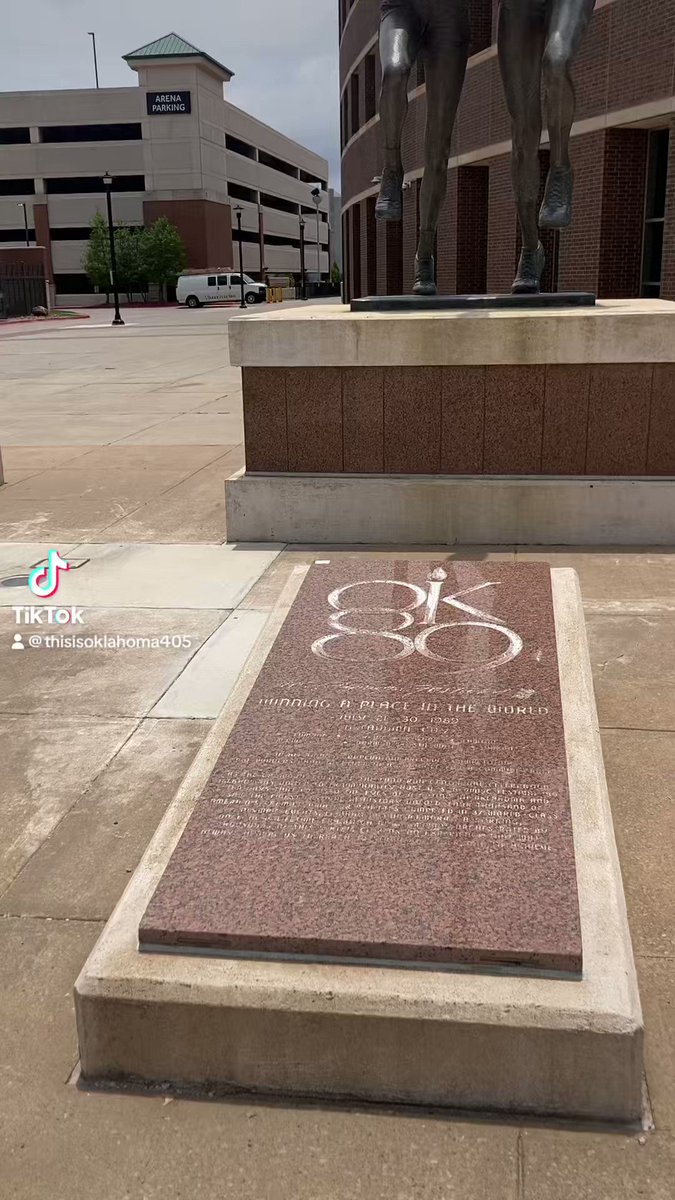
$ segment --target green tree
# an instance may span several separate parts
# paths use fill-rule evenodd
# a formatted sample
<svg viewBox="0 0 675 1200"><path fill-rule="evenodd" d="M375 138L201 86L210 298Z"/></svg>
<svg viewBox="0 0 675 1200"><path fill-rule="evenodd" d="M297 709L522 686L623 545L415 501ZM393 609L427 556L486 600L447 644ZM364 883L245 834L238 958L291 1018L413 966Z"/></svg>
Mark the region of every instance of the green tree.
<svg viewBox="0 0 675 1200"><path fill-rule="evenodd" d="M165 289L169 286L175 286L179 274L187 265L187 256L182 238L176 229L166 217L160 217L146 232L144 242L144 260L148 281L159 286L161 299L165 294Z"/></svg>
<svg viewBox="0 0 675 1200"><path fill-rule="evenodd" d="M120 228L115 230L115 242L117 273L120 290L126 293L128 301L132 301L134 293L141 293L145 298L148 288L148 277L146 261L146 231L141 228Z"/></svg>
<svg viewBox="0 0 675 1200"><path fill-rule="evenodd" d="M330 279L333 286L337 287L341 284L342 278L341 272L337 262L334 262L331 271Z"/></svg>
<svg viewBox="0 0 675 1200"><path fill-rule="evenodd" d="M97 213L91 223L91 227L87 249L83 258L83 268L95 287L109 295L110 289L110 258L109 235L107 223L102 214Z"/></svg>

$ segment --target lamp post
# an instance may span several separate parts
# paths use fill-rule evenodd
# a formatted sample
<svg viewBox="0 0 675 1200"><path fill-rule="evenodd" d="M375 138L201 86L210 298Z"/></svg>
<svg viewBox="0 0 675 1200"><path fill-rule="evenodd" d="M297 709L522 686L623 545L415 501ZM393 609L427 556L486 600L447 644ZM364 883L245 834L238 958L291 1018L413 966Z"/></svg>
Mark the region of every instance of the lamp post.
<svg viewBox="0 0 675 1200"><path fill-rule="evenodd" d="M22 202L18 202L17 206L23 209L24 222L25 234L25 242L27 247L31 246L30 245L29 229L27 213L27 207L26 203Z"/></svg>
<svg viewBox="0 0 675 1200"><path fill-rule="evenodd" d="M89 31L88 35L92 38L94 64L96 88L99 89L99 81L96 46L96 37L95 32Z"/></svg>
<svg viewBox="0 0 675 1200"><path fill-rule="evenodd" d="M311 192L316 209L317 239L317 266L319 282L321 282L321 255L320 232L320 212L321 192L318 186Z"/></svg>
<svg viewBox="0 0 675 1200"><path fill-rule="evenodd" d="M238 232L239 254L240 295L241 293L240 309L246 309L247 305L245 301L243 270L243 256L242 233L242 217L243 209L239 204L234 210L236 215Z"/></svg>
<svg viewBox="0 0 675 1200"><path fill-rule="evenodd" d="M111 267L111 280L113 291L115 310L112 325L117 326L125 325L120 313L114 233L111 192L113 181L113 177L107 172L102 179L106 194L108 224Z"/></svg>
<svg viewBox="0 0 675 1200"><path fill-rule="evenodd" d="M301 299L306 301L306 278L305 255L305 219L300 215L299 225L300 229L300 245L301 267Z"/></svg>

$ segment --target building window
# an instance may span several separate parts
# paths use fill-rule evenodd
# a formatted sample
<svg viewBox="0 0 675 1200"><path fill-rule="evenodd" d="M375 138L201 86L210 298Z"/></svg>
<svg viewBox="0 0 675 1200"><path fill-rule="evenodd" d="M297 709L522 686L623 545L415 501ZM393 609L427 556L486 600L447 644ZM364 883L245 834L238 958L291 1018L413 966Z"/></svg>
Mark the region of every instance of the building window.
<svg viewBox="0 0 675 1200"><path fill-rule="evenodd" d="M360 127L360 84L358 72L354 72L351 78L350 85L351 94L350 99L350 114L351 118L350 129L351 136L354 136L358 131Z"/></svg>
<svg viewBox="0 0 675 1200"><path fill-rule="evenodd" d="M231 151L245 157L255 160L257 159L257 152L255 147L248 143L232 135L227 134L226 137L226 148Z"/></svg>
<svg viewBox="0 0 675 1200"><path fill-rule="evenodd" d="M364 117L366 122L372 119L376 114L377 108L376 85L376 57L373 51L366 56L364 64L364 74L365 108Z"/></svg>
<svg viewBox="0 0 675 1200"><path fill-rule="evenodd" d="M55 274L54 278L55 288L57 293L74 295L75 294L90 294L94 292L94 286L89 278L86 274L68 274Z"/></svg>
<svg viewBox="0 0 675 1200"><path fill-rule="evenodd" d="M59 143L142 140L142 125L138 123L120 123L112 124L70 125L48 126L40 128L40 138L43 143Z"/></svg>
<svg viewBox="0 0 675 1200"><path fill-rule="evenodd" d="M21 179L0 179L0 196L33 196L35 193L35 186L34 179L30 178L25 178Z"/></svg>
<svg viewBox="0 0 675 1200"><path fill-rule="evenodd" d="M228 182L228 191L230 198L244 201L256 204L258 203L258 193L254 190L239 184Z"/></svg>
<svg viewBox="0 0 675 1200"><path fill-rule="evenodd" d="M75 241L88 240L91 232L91 227L63 227L61 228L51 228L50 233L51 241L68 241L73 240Z"/></svg>
<svg viewBox="0 0 675 1200"><path fill-rule="evenodd" d="M24 227L14 229L4 229L0 230L0 243L11 243L16 242L25 245L26 241L26 232ZM28 229L29 240L35 244L35 229Z"/></svg>
<svg viewBox="0 0 675 1200"><path fill-rule="evenodd" d="M298 177L298 168L262 150L258 151L258 162L276 171L284 173L297 179Z"/></svg>
<svg viewBox="0 0 675 1200"><path fill-rule="evenodd" d="M669 129L651 131L649 138L648 163L641 293L643 297L659 298L661 294L664 234L669 151Z"/></svg>
<svg viewBox="0 0 675 1200"><path fill-rule="evenodd" d="M29 127L11 127L9 128L0 128L0 144L8 145L13 144L26 144L30 143L30 131Z"/></svg>
<svg viewBox="0 0 675 1200"><path fill-rule="evenodd" d="M316 174L312 174L301 169L299 173L300 182L318 184L322 190L326 190L326 186L323 181L319 180Z"/></svg>
<svg viewBox="0 0 675 1200"><path fill-rule="evenodd" d="M91 177L65 177L45 179L45 187L48 194L70 194L93 193L103 194L105 190L100 175ZM145 177L141 175L119 175L113 177L112 192L145 192Z"/></svg>
<svg viewBox="0 0 675 1200"><path fill-rule="evenodd" d="M289 213L298 216L299 208L298 204L282 198L269 195L265 193L260 193L260 201L263 207L270 208Z"/></svg>

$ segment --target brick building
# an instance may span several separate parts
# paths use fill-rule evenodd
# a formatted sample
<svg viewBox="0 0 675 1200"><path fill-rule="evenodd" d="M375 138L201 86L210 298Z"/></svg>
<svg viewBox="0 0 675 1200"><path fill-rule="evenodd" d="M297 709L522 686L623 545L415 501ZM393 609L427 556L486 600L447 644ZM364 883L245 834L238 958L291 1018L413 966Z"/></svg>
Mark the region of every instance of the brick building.
<svg viewBox="0 0 675 1200"><path fill-rule="evenodd" d="M543 286L548 290L583 289L614 297L648 296L675 299L675 0L597 0L595 14L576 64L577 108L571 150L576 176L574 227L560 235L544 234L549 263ZM407 292L412 288L426 109L423 64L411 79L403 153L406 182L402 224L376 223L374 213L381 162L377 107L381 79L378 48L379 0L339 0L343 225L345 270L349 295ZM449 187L438 233L437 266L439 289L448 293L509 291L520 247L510 180L510 124L503 97L496 47L498 0L470 0L472 27L471 55L449 163ZM547 169L547 142L541 141L542 183Z"/></svg>

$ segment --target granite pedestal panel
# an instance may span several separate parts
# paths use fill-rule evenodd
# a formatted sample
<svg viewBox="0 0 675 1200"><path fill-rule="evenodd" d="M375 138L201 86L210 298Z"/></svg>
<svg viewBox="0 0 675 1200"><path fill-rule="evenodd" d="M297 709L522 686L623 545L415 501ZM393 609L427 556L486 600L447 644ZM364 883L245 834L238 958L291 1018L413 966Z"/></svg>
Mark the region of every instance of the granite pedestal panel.
<svg viewBox="0 0 675 1200"><path fill-rule="evenodd" d="M531 571L491 563L489 581L477 564L440 564L420 583L415 565L398 560L385 584L409 590L412 600L397 602L389 638L382 638L376 612L346 613L338 564L318 563L304 586L306 568L297 568L242 677L75 985L83 1078L92 1081L163 1083L227 1092L232 1089L635 1122L641 1113L642 1019L603 768L578 584L570 570ZM299 803L279 767L302 752L291 743L307 731L320 775L323 744L333 748L340 727L358 796L325 779ZM402 689L388 677L394 660L397 673L410 666L407 702L429 706L420 716L430 730L411 732L413 711L372 720L367 734L340 718L373 711L334 703L375 686L378 702L405 703ZM267 733L258 746L269 799L264 804L254 780L232 779L232 771L256 772L245 748L259 720ZM352 641L366 650L373 638L397 658L354 676ZM297 657L288 657L288 639L313 635L327 620L329 628ZM289 847L312 847L303 888ZM384 891L372 908L370 941L362 898L379 881ZM379 861L394 849L406 895ZM363 841L379 864L376 876L364 878ZM407 788L398 744L412 739ZM363 563L350 563L350 581L363 590ZM338 903L340 863L350 905ZM396 966L388 956L404 944L411 950ZM332 589L327 597L315 581L323 569ZM359 636L337 629L336 622L363 629ZM345 826L341 834L328 827L338 813ZM532 753L511 753L525 736ZM533 967L549 969L548 977L522 973ZM443 784L436 768L442 759L449 772ZM359 859L362 878L347 868ZM513 600L521 579L523 603ZM330 856L341 838L343 856ZM453 695L460 686L474 701ZM321 648L339 659L322 661Z"/></svg>
<svg viewBox="0 0 675 1200"><path fill-rule="evenodd" d="M602 301L591 307L513 307L468 311L352 312L338 305L235 318L229 327L231 361L243 368L246 474L226 484L228 539L301 541L543 543L672 542L675 538L675 304L663 301ZM483 479L495 486L481 494L474 485Z"/></svg>

